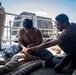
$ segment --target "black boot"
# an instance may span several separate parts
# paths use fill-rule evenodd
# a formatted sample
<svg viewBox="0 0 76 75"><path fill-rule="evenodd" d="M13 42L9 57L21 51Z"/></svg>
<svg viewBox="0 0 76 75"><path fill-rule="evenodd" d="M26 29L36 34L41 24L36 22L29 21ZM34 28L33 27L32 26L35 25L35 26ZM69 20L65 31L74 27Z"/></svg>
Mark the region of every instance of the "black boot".
<svg viewBox="0 0 76 75"><path fill-rule="evenodd" d="M62 61L57 64L56 65L54 70L56 71L54 72L61 72L61 70L65 67L71 62L72 58L70 55L66 55L63 59L60 60Z"/></svg>
<svg viewBox="0 0 76 75"><path fill-rule="evenodd" d="M63 57L56 56L52 56L54 57L50 60L48 61L47 62L48 67L50 64L51 67L55 67L56 65Z"/></svg>

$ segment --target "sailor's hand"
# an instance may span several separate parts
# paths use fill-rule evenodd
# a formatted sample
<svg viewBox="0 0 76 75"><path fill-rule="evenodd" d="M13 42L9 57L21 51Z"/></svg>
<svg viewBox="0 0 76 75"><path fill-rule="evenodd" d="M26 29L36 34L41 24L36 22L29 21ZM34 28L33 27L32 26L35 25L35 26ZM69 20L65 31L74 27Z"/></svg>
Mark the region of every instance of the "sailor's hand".
<svg viewBox="0 0 76 75"><path fill-rule="evenodd" d="M30 53L33 51L31 48L27 48L27 52Z"/></svg>
<svg viewBox="0 0 76 75"><path fill-rule="evenodd" d="M27 49L22 49L22 51L20 52L26 53L24 54L29 55L29 52L28 54Z"/></svg>
<svg viewBox="0 0 76 75"><path fill-rule="evenodd" d="M23 46L22 48L22 52L27 50L27 48Z"/></svg>

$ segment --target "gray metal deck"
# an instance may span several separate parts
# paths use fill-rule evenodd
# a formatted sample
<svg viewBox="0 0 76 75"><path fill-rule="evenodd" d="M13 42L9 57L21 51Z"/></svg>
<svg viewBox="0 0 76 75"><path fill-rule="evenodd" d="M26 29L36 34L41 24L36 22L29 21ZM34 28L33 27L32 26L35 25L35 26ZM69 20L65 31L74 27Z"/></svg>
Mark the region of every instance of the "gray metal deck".
<svg viewBox="0 0 76 75"><path fill-rule="evenodd" d="M41 68L35 71L28 75L72 75L73 71L74 70L69 69L65 69L61 72L63 73L56 73L53 68Z"/></svg>

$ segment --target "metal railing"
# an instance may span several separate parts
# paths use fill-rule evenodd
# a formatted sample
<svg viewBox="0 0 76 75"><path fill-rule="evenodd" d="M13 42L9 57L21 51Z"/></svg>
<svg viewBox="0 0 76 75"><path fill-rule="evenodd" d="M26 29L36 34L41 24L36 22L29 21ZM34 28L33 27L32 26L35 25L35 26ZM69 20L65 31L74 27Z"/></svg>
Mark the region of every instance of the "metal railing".
<svg viewBox="0 0 76 75"><path fill-rule="evenodd" d="M12 23L15 22L22 21L24 19L12 21L11 20L8 22L9 24L9 27L7 23L7 26L2 27L1 24L2 26L2 16L1 15L4 14L15 16L17 16L27 18L31 18L33 20L45 20L46 22L46 19L42 19L38 18L38 19L35 17L31 16L27 15L29 16L25 15L26 16L22 15L20 15L4 12L6 13L0 13L0 45L0 49L2 49L2 47L1 43L4 42L10 42L11 45L11 42L16 41L17 41L17 39L13 39L12 41L11 36L12 36L11 33L12 30L10 29L15 28L13 31L17 31L22 27L12 27ZM10 36L10 37L9 41L8 39L6 40L2 39L1 35L2 31L1 33L1 28L6 28L7 30L7 35L11 35ZM46 33L48 33L50 35L48 36L53 35L53 32L52 33L49 31L58 31L56 29L52 28L54 29L41 28L39 28L42 32L43 30L47 32L43 32ZM46 37L48 38L43 38L46 39L50 39L50 37ZM57 36L57 32L55 33ZM48 21L50 21L49 19ZM46 31L46 30L47 30L48 31ZM9 32L9 33L8 34L8 32ZM7 36L7 37L8 37L9 36ZM52 39L53 39L53 38L52 37Z"/></svg>

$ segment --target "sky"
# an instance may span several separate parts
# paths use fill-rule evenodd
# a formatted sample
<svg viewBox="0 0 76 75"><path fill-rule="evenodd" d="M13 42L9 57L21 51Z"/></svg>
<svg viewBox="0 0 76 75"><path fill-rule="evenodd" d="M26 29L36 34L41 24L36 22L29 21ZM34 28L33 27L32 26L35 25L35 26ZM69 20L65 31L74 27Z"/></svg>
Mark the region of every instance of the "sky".
<svg viewBox="0 0 76 75"><path fill-rule="evenodd" d="M19 14L24 11L34 13L38 16L48 17L53 19L54 20L57 15L63 13L67 15L68 15L70 23L71 22L76 22L76 0L0 0L1 4L2 2L2 7L4 7L6 12L15 14ZM7 21L13 19L11 16L8 16L7 20L6 18Z"/></svg>

